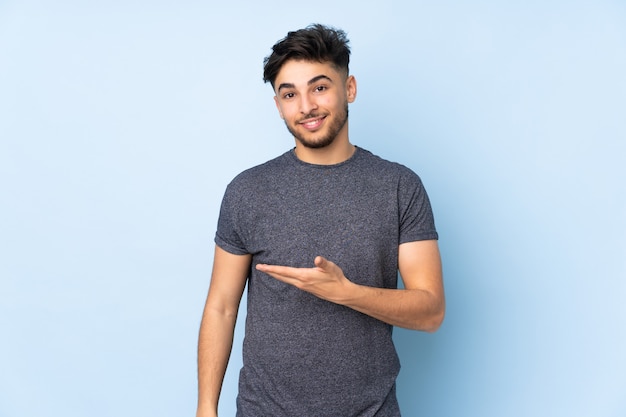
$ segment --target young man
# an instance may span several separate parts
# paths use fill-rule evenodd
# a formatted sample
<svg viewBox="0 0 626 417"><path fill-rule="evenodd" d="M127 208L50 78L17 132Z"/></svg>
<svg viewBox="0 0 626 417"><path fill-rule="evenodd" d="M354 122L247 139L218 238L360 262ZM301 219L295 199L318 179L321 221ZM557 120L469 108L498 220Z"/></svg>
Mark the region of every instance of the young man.
<svg viewBox="0 0 626 417"><path fill-rule="evenodd" d="M237 417L400 416L394 388L400 366L392 340L392 326L433 332L441 325L445 310L441 266L434 222L428 197L417 175L405 167L382 159L348 141L348 105L355 100L358 85L348 69L350 51L344 31L316 25L290 33L273 47L273 53L265 60L264 79L273 86L277 110L295 140L295 148L271 161L241 173L227 187L219 217L212 277L199 336L199 392L198 417L216 416L219 395L231 349L235 322L244 287L248 284L246 328L237 402ZM398 270L405 287L397 290Z"/></svg>

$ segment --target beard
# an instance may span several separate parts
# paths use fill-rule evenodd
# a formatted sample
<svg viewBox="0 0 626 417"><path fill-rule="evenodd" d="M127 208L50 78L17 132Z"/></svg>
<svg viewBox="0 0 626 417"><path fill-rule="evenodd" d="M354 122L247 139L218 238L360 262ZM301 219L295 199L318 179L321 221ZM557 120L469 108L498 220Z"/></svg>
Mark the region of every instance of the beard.
<svg viewBox="0 0 626 417"><path fill-rule="evenodd" d="M348 103L346 102L343 112L337 114L337 116L328 127L326 134L324 136L314 139L310 139L299 133L285 121L285 124L288 130L294 137L297 140L304 146L311 149L318 149L326 147L332 144L335 140L340 131L341 131L347 122L348 118ZM319 116L315 114L310 114L303 117L303 120Z"/></svg>

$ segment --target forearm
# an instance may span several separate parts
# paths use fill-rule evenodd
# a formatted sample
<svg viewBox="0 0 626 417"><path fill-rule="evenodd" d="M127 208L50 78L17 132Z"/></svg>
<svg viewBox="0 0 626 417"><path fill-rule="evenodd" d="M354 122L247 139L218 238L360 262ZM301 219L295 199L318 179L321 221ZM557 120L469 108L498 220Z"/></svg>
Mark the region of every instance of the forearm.
<svg viewBox="0 0 626 417"><path fill-rule="evenodd" d="M441 264L436 240L428 240L405 243L399 246L398 268L406 289L391 289L377 288L359 285L349 280L338 265L320 256L315 257L313 268L297 268L277 265L257 264L256 269L284 282L323 299L346 306L392 325L431 332L438 329L443 319L445 311L445 300L443 288Z"/></svg>
<svg viewBox="0 0 626 417"><path fill-rule="evenodd" d="M443 297L421 289L388 289L371 287L350 283L342 295L336 302L395 326L416 330L431 332L436 331L442 323L445 312L445 303Z"/></svg>
<svg viewBox="0 0 626 417"><path fill-rule="evenodd" d="M217 407L222 385L232 346L236 314L226 314L207 307L203 315L198 344L198 404L197 417L217 416Z"/></svg>

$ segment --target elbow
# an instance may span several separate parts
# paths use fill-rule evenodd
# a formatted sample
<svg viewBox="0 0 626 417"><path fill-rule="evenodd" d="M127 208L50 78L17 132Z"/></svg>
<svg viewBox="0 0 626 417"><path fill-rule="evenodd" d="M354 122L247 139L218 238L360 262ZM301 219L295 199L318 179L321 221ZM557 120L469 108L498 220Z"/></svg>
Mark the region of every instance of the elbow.
<svg viewBox="0 0 626 417"><path fill-rule="evenodd" d="M435 333L441 326L443 322L445 315L445 309L443 308L437 312L433 314L425 324L425 326L422 330L428 333Z"/></svg>
<svg viewBox="0 0 626 417"><path fill-rule="evenodd" d="M434 304L430 314L426 323L426 327L424 330L425 332L432 333L436 332L441 326L444 320L446 307L445 298L442 294Z"/></svg>
<svg viewBox="0 0 626 417"><path fill-rule="evenodd" d="M414 322L413 326L411 326L412 329L429 333L435 333L441 326L444 320L445 314L445 306L442 302L442 305L430 312L428 315L422 316Z"/></svg>

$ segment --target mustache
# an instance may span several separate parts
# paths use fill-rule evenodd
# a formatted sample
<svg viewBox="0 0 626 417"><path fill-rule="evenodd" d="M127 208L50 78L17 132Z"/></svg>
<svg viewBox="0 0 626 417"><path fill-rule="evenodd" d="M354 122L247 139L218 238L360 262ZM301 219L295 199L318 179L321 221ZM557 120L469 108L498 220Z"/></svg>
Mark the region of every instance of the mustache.
<svg viewBox="0 0 626 417"><path fill-rule="evenodd" d="M316 118L328 116L327 115L326 113L314 113L316 112L307 114L300 118L298 120L299 123L303 121Z"/></svg>

